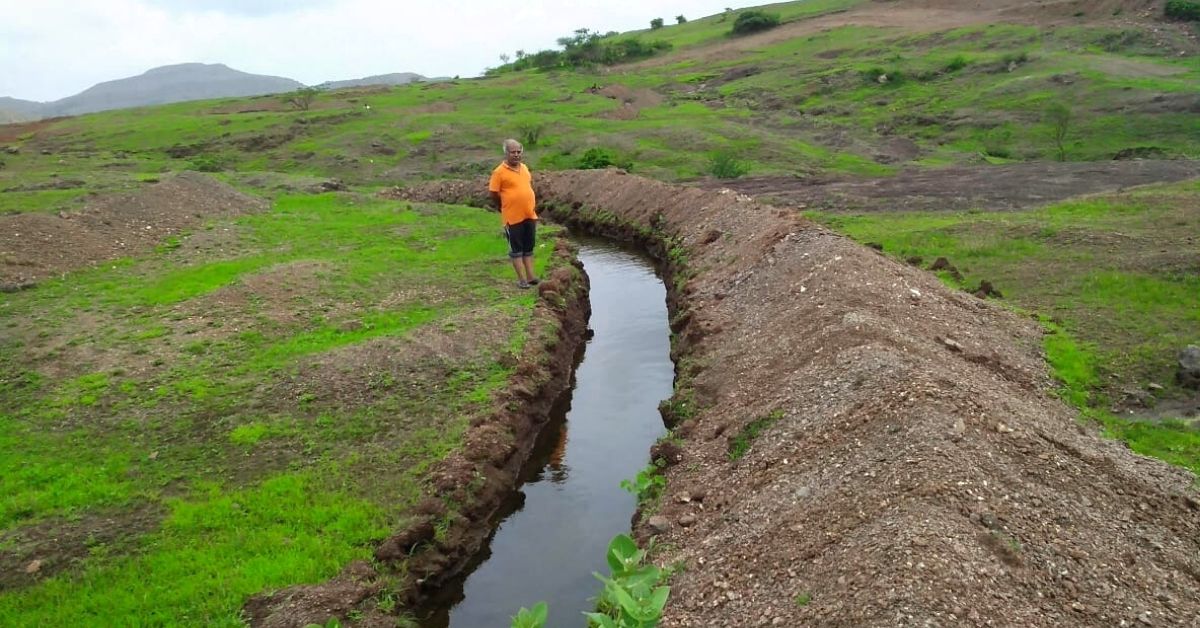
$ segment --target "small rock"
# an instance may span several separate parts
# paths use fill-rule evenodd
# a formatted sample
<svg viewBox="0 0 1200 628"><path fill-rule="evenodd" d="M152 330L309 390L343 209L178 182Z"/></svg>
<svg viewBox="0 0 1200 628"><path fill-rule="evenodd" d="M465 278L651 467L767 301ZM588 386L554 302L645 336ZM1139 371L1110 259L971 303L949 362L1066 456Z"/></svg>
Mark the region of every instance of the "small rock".
<svg viewBox="0 0 1200 628"><path fill-rule="evenodd" d="M1179 353L1178 362L1178 369L1176 375L1177 381L1182 385L1186 387L1200 389L1200 346L1193 345L1189 345Z"/></svg>
<svg viewBox="0 0 1200 628"><path fill-rule="evenodd" d="M941 338L940 341L942 344L952 351L956 352L960 352L963 350L963 346L956 341L948 337L944 338Z"/></svg>
<svg viewBox="0 0 1200 628"><path fill-rule="evenodd" d="M688 513L680 517L678 521L679 525L683 527L689 527L695 524L697 520L696 516L690 513Z"/></svg>
<svg viewBox="0 0 1200 628"><path fill-rule="evenodd" d="M25 567L24 571L28 574L34 574L40 571L43 561L38 559L32 561Z"/></svg>
<svg viewBox="0 0 1200 628"><path fill-rule="evenodd" d="M1160 391L1165 390L1163 386L1157 383L1152 382L1147 385L1148 390L1156 391Z"/></svg>
<svg viewBox="0 0 1200 628"><path fill-rule="evenodd" d="M666 517L659 515L654 515L648 520L647 524L653 534L660 534L666 532L670 527L670 522Z"/></svg>

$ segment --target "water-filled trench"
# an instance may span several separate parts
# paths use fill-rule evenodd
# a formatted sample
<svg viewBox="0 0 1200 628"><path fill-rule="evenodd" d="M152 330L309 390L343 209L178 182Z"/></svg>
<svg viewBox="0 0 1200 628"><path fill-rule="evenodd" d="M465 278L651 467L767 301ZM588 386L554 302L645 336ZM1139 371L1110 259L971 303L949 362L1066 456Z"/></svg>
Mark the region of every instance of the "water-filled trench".
<svg viewBox="0 0 1200 628"><path fill-rule="evenodd" d="M613 535L628 531L636 504L634 496L620 487L621 480L632 478L647 465L649 448L665 431L656 406L671 394L673 379L665 288L648 259L602 240L582 240L579 255L591 283L591 329L595 332L584 349L571 386L558 401L519 479L519 488L497 514L492 538L461 577L446 584L423 612L423 628L476 628L507 627L517 610L543 600L549 604L549 626L583 626L582 612L592 610L601 585L592 572L607 573L605 550Z"/></svg>

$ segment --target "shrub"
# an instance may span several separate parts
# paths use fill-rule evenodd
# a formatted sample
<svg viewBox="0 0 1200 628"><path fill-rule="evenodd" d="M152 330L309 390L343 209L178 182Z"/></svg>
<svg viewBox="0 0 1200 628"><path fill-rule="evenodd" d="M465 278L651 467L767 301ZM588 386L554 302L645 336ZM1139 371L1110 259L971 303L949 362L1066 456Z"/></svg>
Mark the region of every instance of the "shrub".
<svg viewBox="0 0 1200 628"><path fill-rule="evenodd" d="M1185 0L1170 0L1165 7L1165 13L1166 17L1177 20L1186 21L1200 21L1200 2L1189 1Z"/></svg>
<svg viewBox="0 0 1200 628"><path fill-rule="evenodd" d="M718 151L711 156L709 166L709 173L717 178L726 179L738 178L748 173L750 169L749 165L745 162L738 160L730 153L726 151Z"/></svg>
<svg viewBox="0 0 1200 628"><path fill-rule="evenodd" d="M578 163L578 168L583 169L602 169L612 166L626 170L631 171L633 167L632 161L628 159L621 159L615 156L605 148L593 147L584 152Z"/></svg>
<svg viewBox="0 0 1200 628"><path fill-rule="evenodd" d="M684 15L680 14L682 15L677 15L675 19L676 19L677 24L683 24L687 22L687 18Z"/></svg>
<svg viewBox="0 0 1200 628"><path fill-rule="evenodd" d="M1072 116L1071 108L1063 104L1055 102L1049 105L1043 113L1043 120L1050 128L1051 137L1057 151L1059 161L1066 161L1066 154L1065 141L1069 133Z"/></svg>
<svg viewBox="0 0 1200 628"><path fill-rule="evenodd" d="M307 111L320 90L314 87L304 87L288 94L284 98L284 102L302 111Z"/></svg>
<svg viewBox="0 0 1200 628"><path fill-rule="evenodd" d="M523 146L530 148L537 147L546 128L546 124L544 122L532 120L518 122L517 129L519 138Z"/></svg>
<svg viewBox="0 0 1200 628"><path fill-rule="evenodd" d="M734 35L744 35L771 29L779 25L780 20L778 15L756 10L751 10L740 13L734 23L731 33Z"/></svg>
<svg viewBox="0 0 1200 628"><path fill-rule="evenodd" d="M663 18L653 18L650 23L652 30L656 30L662 28L664 24Z"/></svg>

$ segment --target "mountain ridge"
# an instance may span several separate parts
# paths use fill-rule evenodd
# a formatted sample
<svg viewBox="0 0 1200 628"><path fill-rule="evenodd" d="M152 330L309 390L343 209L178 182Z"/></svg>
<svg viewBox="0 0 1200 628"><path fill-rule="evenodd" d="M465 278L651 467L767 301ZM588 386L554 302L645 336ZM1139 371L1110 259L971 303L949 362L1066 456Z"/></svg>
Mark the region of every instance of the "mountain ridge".
<svg viewBox="0 0 1200 628"><path fill-rule="evenodd" d="M289 92L306 87L304 83L285 77L246 73L220 63L210 64L192 62L154 67L138 75L98 83L74 95L53 101L43 102L0 96L0 124L82 114L110 110L216 98L255 96ZM397 85L429 79L419 74L405 72L369 76L355 79L329 81L313 86L321 89L334 89L372 85Z"/></svg>

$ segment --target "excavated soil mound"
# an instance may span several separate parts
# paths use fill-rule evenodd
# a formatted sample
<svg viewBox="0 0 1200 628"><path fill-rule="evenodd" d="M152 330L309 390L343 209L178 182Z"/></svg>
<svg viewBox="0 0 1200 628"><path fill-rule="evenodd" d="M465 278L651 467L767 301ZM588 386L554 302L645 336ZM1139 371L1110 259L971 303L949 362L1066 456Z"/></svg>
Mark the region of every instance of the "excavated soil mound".
<svg viewBox="0 0 1200 628"><path fill-rule="evenodd" d="M201 174L185 172L132 193L96 197L79 212L27 213L0 217L0 290L10 291L32 286L42 279L116 258L136 255L151 249L169 237L200 224L211 218L265 210L268 206L267 201L240 193L232 187Z"/></svg>
<svg viewBox="0 0 1200 628"><path fill-rule="evenodd" d="M538 174L538 190L547 214L566 222L653 245L656 232L676 243L668 270L678 366L687 393L676 398L680 450L670 456L665 497L639 517L637 534L658 536L658 561L684 566L675 576L663 626L1040 626L1195 625L1200 613L1200 507L1191 473L1133 453L1078 422L1075 412L1058 400L1043 361L1040 327L987 301L946 288L928 273L907 267L784 210L762 205L741 194L674 187L613 171ZM443 182L395 195L463 201L481 198L484 182Z"/></svg>

